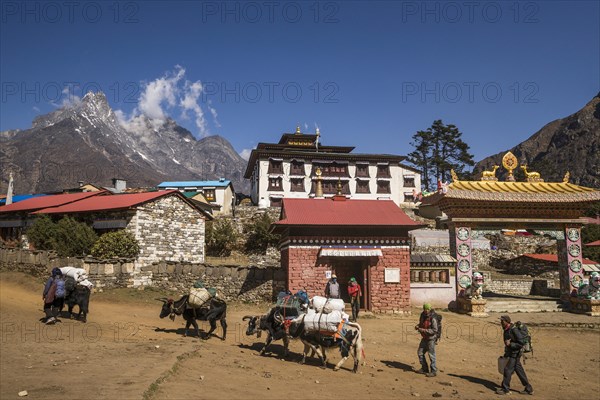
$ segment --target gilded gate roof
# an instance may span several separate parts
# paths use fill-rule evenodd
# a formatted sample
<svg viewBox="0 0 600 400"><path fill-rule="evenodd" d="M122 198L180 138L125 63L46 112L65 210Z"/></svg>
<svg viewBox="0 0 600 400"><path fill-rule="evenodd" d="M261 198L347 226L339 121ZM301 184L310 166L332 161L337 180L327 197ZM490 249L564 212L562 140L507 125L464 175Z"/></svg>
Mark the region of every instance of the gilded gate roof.
<svg viewBox="0 0 600 400"><path fill-rule="evenodd" d="M455 181L448 185L446 194L438 192L423 198L422 204L435 204L444 198L451 199L459 199L485 201L520 202L550 202L555 203L600 201L600 191L595 189L564 182L517 182L495 181Z"/></svg>

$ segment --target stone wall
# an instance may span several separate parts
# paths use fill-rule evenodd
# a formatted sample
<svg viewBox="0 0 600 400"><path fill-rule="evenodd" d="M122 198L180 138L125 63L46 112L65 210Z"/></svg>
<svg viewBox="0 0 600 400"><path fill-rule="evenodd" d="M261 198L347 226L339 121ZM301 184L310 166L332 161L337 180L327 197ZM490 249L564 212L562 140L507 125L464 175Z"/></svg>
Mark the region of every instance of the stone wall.
<svg viewBox="0 0 600 400"><path fill-rule="evenodd" d="M496 279L492 280L486 280L484 284L484 292L491 292L499 294L518 295L537 295L544 296L559 297L560 293L560 286L558 282L559 281L538 279L531 280L517 279Z"/></svg>
<svg viewBox="0 0 600 400"><path fill-rule="evenodd" d="M277 294L286 288L286 271L278 267L234 266L218 266L171 262L162 262L145 265L129 260L97 260L90 258L59 258L52 252L0 248L0 271L17 271L39 276L47 276L54 267L72 266L85 269L96 289L103 288L142 287L148 286L161 288L183 294L198 280L202 280L207 286L217 288L225 295L226 299L252 302L261 301L273 301Z"/></svg>
<svg viewBox="0 0 600 400"><path fill-rule="evenodd" d="M157 262L161 260L192 263L204 263L205 223L201 213L176 196L166 196L154 201L138 206L136 214L126 228L134 234L140 245L140 253L137 261L144 263Z"/></svg>

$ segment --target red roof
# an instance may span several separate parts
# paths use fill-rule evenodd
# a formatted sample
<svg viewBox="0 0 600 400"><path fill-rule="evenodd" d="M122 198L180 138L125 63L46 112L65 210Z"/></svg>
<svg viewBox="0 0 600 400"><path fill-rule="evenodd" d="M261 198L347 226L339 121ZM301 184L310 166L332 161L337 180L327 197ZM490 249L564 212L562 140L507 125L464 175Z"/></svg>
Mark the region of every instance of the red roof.
<svg viewBox="0 0 600 400"><path fill-rule="evenodd" d="M323 226L327 225L340 226L405 226L418 227L422 225L412 220L391 200L357 200L335 201L331 199L283 199L282 214L284 218L274 224L279 225L314 225Z"/></svg>
<svg viewBox="0 0 600 400"><path fill-rule="evenodd" d="M526 257L538 260L550 262L558 263L558 256L555 254L523 254L524 257ZM583 258L582 260L583 264L589 264L593 265L598 264L594 261L589 259Z"/></svg>
<svg viewBox="0 0 600 400"><path fill-rule="evenodd" d="M595 241L590 243L587 243L586 246L600 246L600 240Z"/></svg>
<svg viewBox="0 0 600 400"><path fill-rule="evenodd" d="M85 199L58 207L44 209L34 212L41 214L74 213L99 211L130 208L156 199L165 196L170 195L175 193L180 194L175 190L162 191L128 194L116 194L109 196L98 196Z"/></svg>
<svg viewBox="0 0 600 400"><path fill-rule="evenodd" d="M8 205L0 207L0 213L17 212L31 212L37 210L61 206L80 201L84 199L95 197L105 197L105 195L110 195L110 192L104 191L98 191L96 192L86 192L67 194L60 194L36 197L32 198Z"/></svg>

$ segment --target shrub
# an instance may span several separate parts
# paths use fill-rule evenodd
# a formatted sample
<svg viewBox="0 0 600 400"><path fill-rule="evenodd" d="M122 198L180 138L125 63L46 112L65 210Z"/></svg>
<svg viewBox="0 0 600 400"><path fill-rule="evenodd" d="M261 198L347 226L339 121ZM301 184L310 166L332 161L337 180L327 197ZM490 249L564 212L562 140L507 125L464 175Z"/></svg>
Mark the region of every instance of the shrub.
<svg viewBox="0 0 600 400"><path fill-rule="evenodd" d="M238 234L231 221L224 219L218 219L220 220L207 221L206 226L205 238L206 248L206 254L213 256L229 256L234 248L237 241Z"/></svg>
<svg viewBox="0 0 600 400"><path fill-rule="evenodd" d="M26 234L29 241L34 245L35 249L42 250L54 250L55 239L56 237L57 224L52 221L47 215L40 215L35 220L33 224L27 229Z"/></svg>
<svg viewBox="0 0 600 400"><path fill-rule="evenodd" d="M92 247L97 239L97 236L93 229L88 225L69 217L63 217L56 225L56 232L53 246L59 256L63 257L82 256L90 253Z"/></svg>
<svg viewBox="0 0 600 400"><path fill-rule="evenodd" d="M267 248L271 246L276 246L279 240L279 235L270 233L270 228L272 221L268 214L266 212L244 227L244 231L248 236L245 245L245 249L246 253L255 254L265 254Z"/></svg>
<svg viewBox="0 0 600 400"><path fill-rule="evenodd" d="M91 249L91 253L94 257L103 259L116 258L133 258L137 257L140 251L138 242L132 233L126 230L118 230L120 231L110 232L103 235L99 238Z"/></svg>

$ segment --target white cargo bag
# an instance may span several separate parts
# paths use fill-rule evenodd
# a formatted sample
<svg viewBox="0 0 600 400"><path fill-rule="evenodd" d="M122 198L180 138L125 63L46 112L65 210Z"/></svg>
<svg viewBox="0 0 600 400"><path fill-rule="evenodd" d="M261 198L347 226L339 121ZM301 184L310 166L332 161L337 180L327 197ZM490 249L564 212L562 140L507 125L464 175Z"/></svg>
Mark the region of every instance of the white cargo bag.
<svg viewBox="0 0 600 400"><path fill-rule="evenodd" d="M81 282L87 279L88 279L88 275L84 268L66 267L62 267L60 269L63 275L63 276L67 276L72 277L75 281L75 282L79 284Z"/></svg>
<svg viewBox="0 0 600 400"><path fill-rule="evenodd" d="M320 331L337 332L339 324L344 320L348 320L348 315L340 311L333 311L327 314L323 313L307 313L304 317L304 328L306 332Z"/></svg>
<svg viewBox="0 0 600 400"><path fill-rule="evenodd" d="M188 301L189 306L193 308L200 308L212 297L207 289L203 288L191 288L190 291Z"/></svg>
<svg viewBox="0 0 600 400"><path fill-rule="evenodd" d="M318 312L329 313L333 311L345 311L345 302L341 299L330 299L320 296L314 296L311 301L312 301L312 307Z"/></svg>

